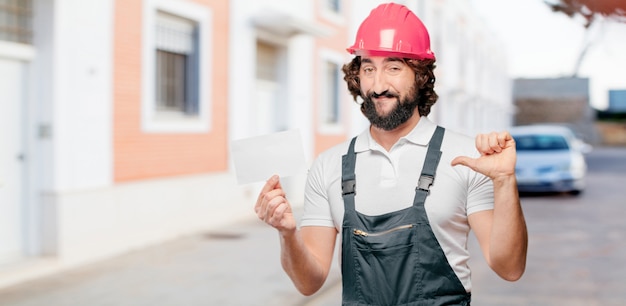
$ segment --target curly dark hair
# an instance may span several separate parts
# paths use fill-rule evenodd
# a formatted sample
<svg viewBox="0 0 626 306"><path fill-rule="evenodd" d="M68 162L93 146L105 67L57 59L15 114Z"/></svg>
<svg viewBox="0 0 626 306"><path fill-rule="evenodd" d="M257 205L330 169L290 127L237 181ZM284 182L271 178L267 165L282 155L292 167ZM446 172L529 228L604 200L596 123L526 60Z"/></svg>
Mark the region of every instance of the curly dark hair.
<svg viewBox="0 0 626 306"><path fill-rule="evenodd" d="M434 89L435 81L434 70L436 66L435 64L435 60L421 60L404 58L403 61L413 70L416 75L415 88L417 89L419 98L418 111L421 116L427 116L430 112L431 107L436 103L438 96ZM341 68L344 73L344 79L346 82L349 90L355 101L359 96L363 98L360 86L359 73L361 62L361 56L356 56L352 61L346 64Z"/></svg>

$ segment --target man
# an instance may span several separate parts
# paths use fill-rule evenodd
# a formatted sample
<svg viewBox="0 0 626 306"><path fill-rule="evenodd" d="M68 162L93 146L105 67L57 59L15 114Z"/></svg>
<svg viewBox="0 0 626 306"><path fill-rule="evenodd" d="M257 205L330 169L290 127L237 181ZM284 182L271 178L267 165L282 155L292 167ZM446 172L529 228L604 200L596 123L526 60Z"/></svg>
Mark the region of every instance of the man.
<svg viewBox="0 0 626 306"><path fill-rule="evenodd" d="M260 192L255 208L258 217L278 230L281 244L281 263L301 294L312 295L322 286L329 273L337 234L341 234L341 265L343 281L343 305L469 305L471 288L467 244L469 229L474 231L484 256L490 267L505 280L514 281L520 278L526 268L527 232L518 194L515 177L515 143L508 132L479 135L474 139L438 127L426 117L437 98L434 88L435 57L430 48L428 32L420 20L404 6L391 3L376 7L360 26L355 43L348 51L356 55L352 62L344 66L345 80L352 95L363 99L361 110L371 123L370 127L352 140L325 151L316 159L309 173L305 191L304 213L299 230L277 175L270 178Z"/></svg>

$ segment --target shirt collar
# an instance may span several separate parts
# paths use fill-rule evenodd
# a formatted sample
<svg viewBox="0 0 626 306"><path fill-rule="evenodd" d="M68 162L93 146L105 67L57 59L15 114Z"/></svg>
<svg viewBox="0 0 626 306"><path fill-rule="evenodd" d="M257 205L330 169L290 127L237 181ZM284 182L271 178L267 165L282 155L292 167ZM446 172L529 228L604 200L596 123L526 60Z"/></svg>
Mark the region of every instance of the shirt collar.
<svg viewBox="0 0 626 306"><path fill-rule="evenodd" d="M436 124L431 121L428 117L422 116L418 122L418 123L409 134L399 139L399 141L407 141L420 146L427 146L437 126ZM358 135L355 145L355 152L361 152L374 149L377 145L370 132L370 128L369 127L362 132L362 133Z"/></svg>

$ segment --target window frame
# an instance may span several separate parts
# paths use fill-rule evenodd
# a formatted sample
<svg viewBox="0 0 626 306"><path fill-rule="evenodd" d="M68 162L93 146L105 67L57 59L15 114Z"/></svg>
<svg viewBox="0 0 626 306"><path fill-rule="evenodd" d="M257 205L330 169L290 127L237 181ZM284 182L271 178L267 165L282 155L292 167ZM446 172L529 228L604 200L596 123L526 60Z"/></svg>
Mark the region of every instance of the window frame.
<svg viewBox="0 0 626 306"><path fill-rule="evenodd" d="M35 48L31 45L22 44L8 41L0 41L0 58L16 59L17 60L29 61L34 59L36 54Z"/></svg>
<svg viewBox="0 0 626 306"><path fill-rule="evenodd" d="M212 81L211 77L212 63L212 11L207 7L189 2L170 0L145 0L144 4L142 59L142 102L141 113L142 131L149 133L204 133L211 130L211 105ZM198 30L197 40L198 52L198 79L192 82L197 84L198 106L197 114L190 116L180 112L159 111L156 99L156 42L155 38L157 17L158 11L191 20L197 24Z"/></svg>

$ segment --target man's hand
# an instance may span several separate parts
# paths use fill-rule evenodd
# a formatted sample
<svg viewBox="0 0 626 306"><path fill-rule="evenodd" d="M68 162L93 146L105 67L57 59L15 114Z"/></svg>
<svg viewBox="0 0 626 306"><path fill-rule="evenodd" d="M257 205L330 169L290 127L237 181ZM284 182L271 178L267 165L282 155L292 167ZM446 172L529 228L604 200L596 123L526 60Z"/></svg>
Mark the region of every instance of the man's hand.
<svg viewBox="0 0 626 306"><path fill-rule="evenodd" d="M452 166L459 165L463 165L468 167L475 171L485 175L489 177L493 180L499 178L514 176L515 174L516 153L515 142L511 135L507 131L498 133L494 132L487 134L479 134L476 138L476 147L482 156L476 159L464 156L457 157L451 162Z"/></svg>
<svg viewBox="0 0 626 306"><path fill-rule="evenodd" d="M294 232L296 228L296 224L291 207L286 198L285 193L280 184L279 177L275 174L266 182L259 195L255 207L255 211L258 217L266 223L275 228L282 234L289 234Z"/></svg>
<svg viewBox="0 0 626 306"><path fill-rule="evenodd" d="M482 156L475 159L463 156L457 157L450 163L454 166L460 164L491 178L493 182L494 198L494 209L481 211L468 216L468 221L472 230L477 238L482 250L485 259L493 271L504 279L511 281L518 280L525 272L528 241L528 236L525 221L519 199L519 195L516 183L515 173L516 153L515 141L507 131L498 133L481 134L476 137L476 147Z"/></svg>

